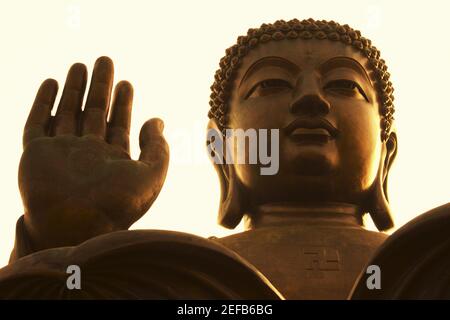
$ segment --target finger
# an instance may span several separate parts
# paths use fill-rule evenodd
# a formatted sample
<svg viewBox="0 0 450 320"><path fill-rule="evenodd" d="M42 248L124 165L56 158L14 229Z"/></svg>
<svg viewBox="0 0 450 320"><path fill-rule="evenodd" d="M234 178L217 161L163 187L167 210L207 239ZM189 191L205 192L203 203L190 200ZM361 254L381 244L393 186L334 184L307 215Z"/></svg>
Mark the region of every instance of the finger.
<svg viewBox="0 0 450 320"><path fill-rule="evenodd" d="M113 63L111 59L107 57L99 57L95 64L85 108L84 108L81 126L81 134L86 135L90 134L95 135L101 138L105 138L107 117L112 87L114 70L113 69Z"/></svg>
<svg viewBox="0 0 450 320"><path fill-rule="evenodd" d="M159 170L163 174L165 175L167 170L169 159L169 149L166 141L163 136L163 132L164 124L162 120L157 118L154 118L147 121L143 126L140 132L139 140L141 151L140 155L139 160Z"/></svg>
<svg viewBox="0 0 450 320"><path fill-rule="evenodd" d="M86 66L80 63L75 63L70 69L67 76L62 96L52 123L52 135L72 134L76 134L78 130L78 119L81 111L82 103L87 81L87 73Z"/></svg>
<svg viewBox="0 0 450 320"><path fill-rule="evenodd" d="M129 154L129 136L131 120L133 93L133 87L128 81L122 81L116 86L108 124L107 141L111 144L116 145L124 149Z"/></svg>
<svg viewBox="0 0 450 320"><path fill-rule="evenodd" d="M28 143L37 138L47 136L49 123L50 122L51 112L58 90L58 83L53 79L46 79L41 85L38 91L26 122L23 135L23 147L25 148Z"/></svg>

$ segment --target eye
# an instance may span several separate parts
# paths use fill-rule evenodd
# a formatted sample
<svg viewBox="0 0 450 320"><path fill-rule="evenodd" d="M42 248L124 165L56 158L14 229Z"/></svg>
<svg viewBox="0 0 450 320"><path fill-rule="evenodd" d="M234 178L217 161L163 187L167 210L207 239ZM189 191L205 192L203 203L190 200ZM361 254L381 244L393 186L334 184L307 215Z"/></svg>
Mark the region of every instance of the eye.
<svg viewBox="0 0 450 320"><path fill-rule="evenodd" d="M282 92L292 89L291 85L288 81L280 79L269 79L261 81L254 86L252 88L247 95L246 98L253 97L258 97L265 96Z"/></svg>
<svg viewBox="0 0 450 320"><path fill-rule="evenodd" d="M348 96L357 98L360 97L366 100L367 101L369 101L365 93L359 85L359 84L351 80L344 79L340 79L338 80L334 80L329 82L325 85L324 90L338 94L346 95Z"/></svg>

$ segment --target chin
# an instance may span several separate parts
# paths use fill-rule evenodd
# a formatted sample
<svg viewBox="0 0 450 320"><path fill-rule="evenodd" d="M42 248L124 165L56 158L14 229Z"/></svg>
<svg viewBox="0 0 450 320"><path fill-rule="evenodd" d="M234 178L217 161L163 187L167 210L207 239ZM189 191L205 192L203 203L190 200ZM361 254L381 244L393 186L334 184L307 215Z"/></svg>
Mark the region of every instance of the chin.
<svg viewBox="0 0 450 320"><path fill-rule="evenodd" d="M335 185L331 176L330 179L323 179L323 176L315 175L298 175L290 177L290 181L286 181L282 184L285 188L280 189L287 190L283 194L283 201L290 202L322 202L335 201Z"/></svg>
<svg viewBox="0 0 450 320"><path fill-rule="evenodd" d="M291 160L289 165L290 171L296 175L307 176L322 176L331 174L333 170L337 165L337 159L333 155L328 152L322 152L322 150L317 150L313 148L308 148L298 152L294 159Z"/></svg>

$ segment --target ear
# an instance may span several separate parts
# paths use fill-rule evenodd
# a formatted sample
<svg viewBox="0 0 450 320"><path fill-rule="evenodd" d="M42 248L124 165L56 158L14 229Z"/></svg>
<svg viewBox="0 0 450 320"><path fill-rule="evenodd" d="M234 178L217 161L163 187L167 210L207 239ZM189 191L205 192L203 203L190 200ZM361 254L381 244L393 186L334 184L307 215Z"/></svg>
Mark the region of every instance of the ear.
<svg viewBox="0 0 450 320"><path fill-rule="evenodd" d="M396 158L398 145L397 144L397 137L395 131L391 132L389 137L384 144L386 149L386 153L384 158L383 173L383 188L385 195L386 199L388 200L387 184L389 171L395 159Z"/></svg>
<svg viewBox="0 0 450 320"><path fill-rule="evenodd" d="M382 155L381 157L377 175L368 197L367 210L370 214L378 230L383 231L387 230L393 227L394 223L388 200L388 192L387 188L388 174L397 153L397 137L395 132L391 132L388 139L383 143L382 150Z"/></svg>
<svg viewBox="0 0 450 320"><path fill-rule="evenodd" d="M232 163L227 164L226 157L227 150L224 136L214 119L210 119L207 128L207 147L208 155L218 175L221 189L221 195L218 218L218 223L226 228L233 229L239 224L243 216L244 211L243 204L242 189L236 175L234 167Z"/></svg>

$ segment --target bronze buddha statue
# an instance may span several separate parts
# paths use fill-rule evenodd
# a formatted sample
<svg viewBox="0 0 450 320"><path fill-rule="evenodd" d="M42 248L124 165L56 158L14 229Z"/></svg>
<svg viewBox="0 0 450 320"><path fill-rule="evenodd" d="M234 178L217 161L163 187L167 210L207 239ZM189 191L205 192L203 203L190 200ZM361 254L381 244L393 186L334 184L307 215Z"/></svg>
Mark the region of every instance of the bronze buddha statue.
<svg viewBox="0 0 450 320"><path fill-rule="evenodd" d="M219 221L224 226L233 227L244 217L248 231L217 240L246 258L267 276L286 298L343 299L347 297L357 275L378 246L386 239L386 234L367 231L362 226L362 215L369 212L380 231L392 227L392 219L387 201L386 184L389 169L395 157L397 146L396 135L392 128L392 85L384 63L375 47L356 30L330 22L309 20L299 21L294 20L287 22L281 21L250 30L246 37L238 38L238 44L228 49L216 76L211 95L210 128L280 129L279 144L279 172L274 175L261 175L258 166L249 164L219 165L215 164L223 189Z"/></svg>
<svg viewBox="0 0 450 320"><path fill-rule="evenodd" d="M221 133L228 129L279 129L279 171L273 175L260 175L261 164L213 162L219 177L222 190L218 222L232 229L244 218L247 231L222 238L211 237L207 243L224 245L254 266L288 299L345 299L370 258L387 237L385 233L365 230L362 216L369 213L380 232L393 227L387 193L387 177L397 151L397 140L393 120L393 89L385 63L377 49L357 31L347 25L310 19L301 21L295 19L287 22L282 20L250 30L226 51L212 85L208 129ZM82 245L95 257L95 240L112 247L120 239L132 239L133 231L125 231L149 209L163 185L169 161L168 147L162 135L163 123L158 119L148 120L141 129L140 138L141 155L138 162L130 159L128 138L133 91L130 82L120 82L116 87L110 111L109 104L113 79L113 64L108 57L97 59L84 111L82 105L87 76L85 65L75 63L69 71L60 103L54 117L50 114L57 90L56 80L46 80L39 90L24 131L24 149L19 172L19 183L25 210L17 225L16 243L9 266L0 275L0 287L13 272L14 265L28 258L30 264L53 255L61 258L61 254L48 250L20 259L34 252L51 248ZM108 242L104 237L117 238Z"/></svg>

